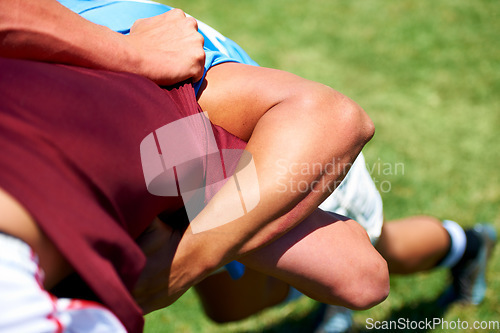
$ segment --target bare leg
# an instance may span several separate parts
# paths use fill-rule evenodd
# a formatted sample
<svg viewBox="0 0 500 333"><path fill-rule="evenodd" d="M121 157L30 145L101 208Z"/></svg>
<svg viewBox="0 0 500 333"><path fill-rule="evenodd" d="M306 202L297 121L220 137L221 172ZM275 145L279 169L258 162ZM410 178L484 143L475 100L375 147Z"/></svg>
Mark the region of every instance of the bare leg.
<svg viewBox="0 0 500 333"><path fill-rule="evenodd" d="M380 238L376 246L377 249L387 261L390 273L401 274L408 274L431 269L447 254L450 243L450 238L447 231L443 227L441 221L435 218L426 216L414 216L390 222L384 224Z"/></svg>
<svg viewBox="0 0 500 333"><path fill-rule="evenodd" d="M289 284L272 277L258 272L247 267L243 276L237 280L233 280L226 271L210 276L194 287L200 298L206 314L213 320L220 323L241 320L258 312L264 309L281 303L287 295L289 290Z"/></svg>

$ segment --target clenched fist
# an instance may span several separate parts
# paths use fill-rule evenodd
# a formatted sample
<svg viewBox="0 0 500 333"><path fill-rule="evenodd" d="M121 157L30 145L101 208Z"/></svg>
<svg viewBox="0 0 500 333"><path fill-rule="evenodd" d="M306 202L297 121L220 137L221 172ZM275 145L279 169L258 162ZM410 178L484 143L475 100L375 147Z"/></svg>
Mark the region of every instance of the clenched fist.
<svg viewBox="0 0 500 333"><path fill-rule="evenodd" d="M200 80L203 74L205 55L203 48L204 38L198 31L198 27L196 19L189 17L180 9L173 9L163 14L154 17L137 20L132 27L127 40L137 52L139 57L138 68L132 71L149 78L160 85L171 85L191 78L193 82Z"/></svg>

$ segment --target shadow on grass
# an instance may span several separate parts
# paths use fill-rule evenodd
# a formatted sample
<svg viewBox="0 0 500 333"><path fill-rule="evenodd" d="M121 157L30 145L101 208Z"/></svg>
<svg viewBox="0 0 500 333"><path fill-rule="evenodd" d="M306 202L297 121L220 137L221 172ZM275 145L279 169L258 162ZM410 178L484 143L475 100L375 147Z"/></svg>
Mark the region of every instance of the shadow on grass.
<svg viewBox="0 0 500 333"><path fill-rule="evenodd" d="M433 325L434 320L442 320L446 311L451 304L439 305L437 297L435 300L424 301L417 304L412 303L392 312L387 318L380 320L377 325L378 329L373 327L356 325L351 332L364 333L384 332L385 333L395 332L402 333L425 332L431 332L436 328L442 327L439 325ZM258 332L265 333L311 333L316 330L324 318L327 306L324 304L319 304L309 311L300 315L288 316L278 323L264 328ZM244 331L244 330L239 332L255 333L255 330ZM391 322L393 327L381 326L385 322L388 326ZM418 325L420 322L421 328L412 325Z"/></svg>
<svg viewBox="0 0 500 333"><path fill-rule="evenodd" d="M453 302L448 302L443 304L439 304L439 297L435 299L406 305L399 309L392 311L388 317L378 322L376 326L374 321L369 325L358 327L353 331L358 333L389 332L407 333L414 332L431 332L435 329L440 328L441 324L436 322L442 319L446 311Z"/></svg>
<svg viewBox="0 0 500 333"><path fill-rule="evenodd" d="M436 329L441 328L441 322L436 322L442 320L449 308L457 300L445 296L446 292L443 292L433 299L419 301L409 303L398 309L394 309L386 318L380 319L379 317L375 328L375 321L372 322L372 326L356 323L350 332L353 333L393 332L402 333L425 332L432 332ZM238 330L238 333L313 333L326 318L327 308L325 304L317 303L310 309L299 313L294 312L283 318L279 321L264 327L256 331L255 329L245 330Z"/></svg>
<svg viewBox="0 0 500 333"><path fill-rule="evenodd" d="M306 311L300 314L295 313L288 316L278 323L264 328L258 332L265 333L305 333L314 332L315 329L319 324L324 316L326 308L325 304L317 303L310 311ZM253 330L250 332L255 333L255 331Z"/></svg>

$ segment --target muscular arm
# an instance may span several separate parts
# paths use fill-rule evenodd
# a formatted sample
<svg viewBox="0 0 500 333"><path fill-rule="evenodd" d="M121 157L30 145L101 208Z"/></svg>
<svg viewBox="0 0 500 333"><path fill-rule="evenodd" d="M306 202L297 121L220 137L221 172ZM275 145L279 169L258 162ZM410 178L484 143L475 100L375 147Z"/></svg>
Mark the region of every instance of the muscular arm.
<svg viewBox="0 0 500 333"><path fill-rule="evenodd" d="M283 71L234 63L227 63L213 67L207 72L206 87L199 98L200 105L209 115L211 121L248 142L246 149L254 158L258 182L247 185L248 196L259 194L260 200L257 206L240 218L219 228L232 236L226 241L218 242L219 247L234 245L229 252L238 255L244 255L270 242L294 227L314 211L317 207L339 184L364 145L373 135L373 124L365 112L352 100L330 88ZM231 208L230 194L224 194L224 187L192 223L191 228L206 221L216 227L220 216ZM202 233L193 236L202 239ZM211 235L217 237L217 229Z"/></svg>
<svg viewBox="0 0 500 333"><path fill-rule="evenodd" d="M269 245L240 258L241 262L259 272L273 276L292 285L314 299L325 303L341 305L358 309L368 308L382 301L387 295L389 288L389 280L387 266L384 260L372 246L366 233L358 224L353 221L338 215L333 215L316 209L309 217L295 228ZM187 289L179 288L192 271L197 271L201 265L194 257L183 256L182 233L156 220L147 232L137 240L148 257L148 262L134 293L135 298L146 313L162 308L173 302ZM225 234L226 239L232 235Z"/></svg>
<svg viewBox="0 0 500 333"><path fill-rule="evenodd" d="M268 243L292 228L309 215L334 187L329 187L329 192L321 189L322 184L333 184L344 176L346 169L342 168L336 171L327 170L328 164L334 162L343 167L352 162L372 134L371 124L364 112L351 101L329 88L284 73L245 67L236 69L229 65L221 65L214 68L228 68L228 72L218 76L209 75L207 88L200 98L200 103L216 123L239 135L238 129L231 129L223 124L243 124L241 138L248 139L247 151L251 153L255 161L258 177L255 192L259 193L260 203L248 213L223 225L217 223L235 198L233 194L225 195L224 188L192 224L212 226L204 232L194 232L191 225L183 236L174 233L167 242L172 259L171 274L167 275L169 295L174 298L218 267ZM144 55L154 48L162 49L161 44L155 41L154 37L171 36L181 45L187 40L201 46L201 39L197 34L195 21L177 10L146 20L141 20L132 27L130 36L126 37L90 23L51 0L34 2L14 0L0 0L0 56L32 59L138 73L162 83L175 83L181 78L198 77L183 69L183 65L193 66L193 60L181 52L184 47L169 49L172 44L166 43L167 57L153 56L151 63L144 61ZM173 68L181 68L180 72L169 73L170 66L166 67L168 80L160 79L154 73L162 72L162 66L171 55L179 55L178 62ZM162 29L171 26L162 20L184 21L183 29L162 35ZM310 164L313 168L307 175L288 172L301 163ZM285 184L306 184L304 191L288 186L284 192L279 180L283 175ZM287 172L281 175L277 163L281 164ZM227 85L217 88L221 82ZM233 87L245 87L238 91ZM148 67L144 64L155 64Z"/></svg>
<svg viewBox="0 0 500 333"><path fill-rule="evenodd" d="M132 28L130 35L124 36L105 27L91 23L65 7L55 0L0 0L0 56L76 65L78 66L135 73L149 78L160 84L169 85L192 78L196 81L201 78L204 63L203 38L197 31L196 20L186 17L181 10L173 10L163 15L138 21Z"/></svg>
<svg viewBox="0 0 500 333"><path fill-rule="evenodd" d="M246 255L272 242L302 222L308 224L310 220L304 221L333 190L343 177L363 146L373 135L373 125L364 111L348 98L328 87L306 80L285 72L258 67L229 63L216 66L208 70L206 87L198 101L203 109L207 111L212 121L248 142L245 150L253 156L258 182L244 176L244 172L236 174L241 188L246 188L248 192L242 194L247 197L258 196L258 204L241 216L233 219L233 208L240 205L239 196L227 186L223 187L192 222L182 236L178 235L173 248L174 254L167 263L169 272L164 276L168 303L192 285L197 283L218 267ZM296 264L291 260L291 267L301 264L307 265L307 255L298 255ZM150 294L155 298L160 296L161 287ZM348 230L335 228L342 238ZM136 295L143 295L152 292L141 289ZM308 246L301 246L298 253L303 253ZM311 270L320 268L311 262ZM364 234L364 245L370 243ZM339 265L348 263L340 260Z"/></svg>

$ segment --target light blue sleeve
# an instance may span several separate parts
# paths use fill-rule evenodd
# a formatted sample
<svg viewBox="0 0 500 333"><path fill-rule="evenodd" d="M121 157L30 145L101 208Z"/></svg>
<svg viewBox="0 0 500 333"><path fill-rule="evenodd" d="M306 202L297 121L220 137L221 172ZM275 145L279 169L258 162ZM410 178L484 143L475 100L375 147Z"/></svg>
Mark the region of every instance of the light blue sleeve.
<svg viewBox="0 0 500 333"><path fill-rule="evenodd" d="M168 11L173 8L168 6L151 1L144 0L128 1L123 0L119 1L105 0L59 0L60 3L90 21L107 27L117 32L124 34L128 34L133 23L139 19L159 15ZM203 22L198 21L199 31L205 38L204 48L206 55L204 75L209 68L215 65L225 62L235 62L258 66L240 46ZM201 84L199 80L194 86L197 94Z"/></svg>

